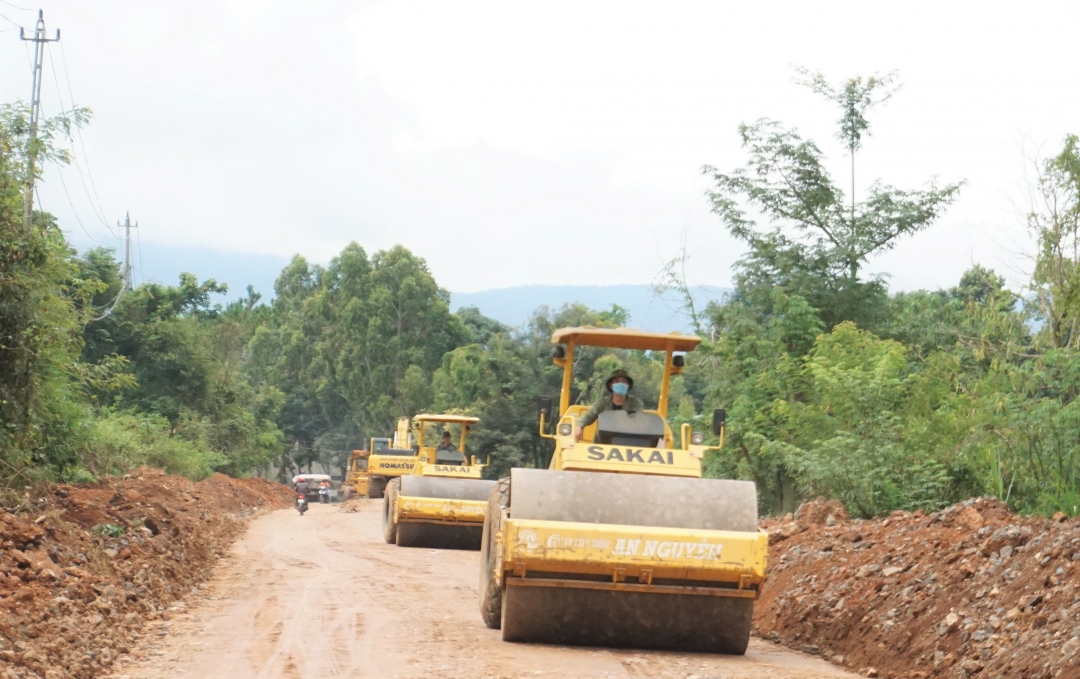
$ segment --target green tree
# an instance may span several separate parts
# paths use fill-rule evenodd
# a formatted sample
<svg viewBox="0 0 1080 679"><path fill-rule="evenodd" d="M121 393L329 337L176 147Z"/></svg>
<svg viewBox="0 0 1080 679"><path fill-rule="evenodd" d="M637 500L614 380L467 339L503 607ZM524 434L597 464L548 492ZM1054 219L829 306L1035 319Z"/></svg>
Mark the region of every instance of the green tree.
<svg viewBox="0 0 1080 679"><path fill-rule="evenodd" d="M310 265L299 256L284 270L275 285L277 295L266 323L255 330L248 347L248 371L255 383L273 386L285 395L278 423L288 438L298 443L294 462L304 466L317 458L334 466L342 466L350 450L365 446L367 437L388 434L399 416L411 416L432 402L431 379L446 353L466 343L471 330L449 311L449 294L437 285L425 262L400 246L370 256L358 245L352 242L325 268Z"/></svg>
<svg viewBox="0 0 1080 679"><path fill-rule="evenodd" d="M92 296L101 290L99 284L81 279L70 264L68 247L52 215L36 210L29 226L23 221L24 193L32 155L37 159L33 169L38 180L45 162L68 163L69 154L55 145L55 138L88 121L90 112L82 108L42 121L36 144L29 145L30 108L23 103L0 105L0 424L0 476L29 484L41 468L63 469L77 463L79 445L85 438L86 405L72 389L70 369L79 354L81 319L78 309L87 307Z"/></svg>
<svg viewBox="0 0 1080 679"><path fill-rule="evenodd" d="M1051 347L1080 349L1080 138L1071 134L1066 136L1062 151L1057 155L1041 163L1034 193L1035 202L1028 216L1028 226L1038 245L1038 251L1031 284L1036 312L1046 325L1040 335L1041 343Z"/></svg>
<svg viewBox="0 0 1080 679"><path fill-rule="evenodd" d="M820 313L828 328L849 319L864 325L872 322L885 296L885 286L880 278L860 276L868 258L893 248L900 238L928 228L954 199L962 184L954 183L938 187L932 179L925 189L905 191L874 181L862 202L857 200L853 189L847 199L826 168L824 155L816 143L802 138L797 131L772 120L762 119L750 125L742 124L738 130L749 156L745 167L726 174L708 166L703 169L717 184L709 194L712 208L734 237L746 243L750 251L736 265L736 298L766 309L773 288L780 287L807 300ZM870 128L865 113L884 98L877 91L890 86L893 78L852 79L833 90L818 73L807 82L811 88L837 102L842 110L838 135L854 158ZM752 208L772 224L763 229L747 214L744 206Z"/></svg>

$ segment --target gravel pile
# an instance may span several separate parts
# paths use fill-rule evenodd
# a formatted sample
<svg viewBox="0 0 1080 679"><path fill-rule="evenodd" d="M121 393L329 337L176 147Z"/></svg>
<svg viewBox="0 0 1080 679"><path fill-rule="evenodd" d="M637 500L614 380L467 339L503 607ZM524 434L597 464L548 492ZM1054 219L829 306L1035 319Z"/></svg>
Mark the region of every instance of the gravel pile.
<svg viewBox="0 0 1080 679"><path fill-rule="evenodd" d="M1080 522L1058 514L1052 519L1017 517L996 499L972 499L932 514L896 512L884 519L851 521L840 504L817 501L803 506L795 516L761 522L770 535L770 577L755 610L756 634L797 650L815 654L867 676L906 678L947 677L1027 678L1080 677Z"/></svg>

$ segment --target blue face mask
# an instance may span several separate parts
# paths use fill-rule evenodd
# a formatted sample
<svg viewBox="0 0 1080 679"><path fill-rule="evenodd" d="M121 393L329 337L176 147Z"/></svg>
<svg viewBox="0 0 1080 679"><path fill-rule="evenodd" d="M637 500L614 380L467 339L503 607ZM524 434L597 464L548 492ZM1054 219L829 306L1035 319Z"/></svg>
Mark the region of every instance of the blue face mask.
<svg viewBox="0 0 1080 679"><path fill-rule="evenodd" d="M628 384L620 382L612 385L612 392L617 395L622 396L627 395L630 388Z"/></svg>

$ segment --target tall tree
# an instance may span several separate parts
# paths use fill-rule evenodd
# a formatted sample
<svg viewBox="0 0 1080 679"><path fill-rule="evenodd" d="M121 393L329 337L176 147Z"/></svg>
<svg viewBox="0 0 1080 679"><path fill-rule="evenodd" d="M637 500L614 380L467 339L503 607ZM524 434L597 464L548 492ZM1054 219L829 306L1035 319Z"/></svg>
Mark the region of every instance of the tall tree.
<svg viewBox="0 0 1080 679"><path fill-rule="evenodd" d="M303 465L317 458L336 466L345 459L349 450L364 446L368 437L389 434L397 418L414 414L431 402L431 378L446 353L466 343L469 334L461 320L449 312L449 294L438 286L423 260L400 246L368 256L363 248L352 242L325 268L310 266L299 256L281 273L276 285L277 295L268 324L256 331L249 347L249 371L256 383L274 385L286 395L278 423L297 446L297 462Z"/></svg>
<svg viewBox="0 0 1080 679"><path fill-rule="evenodd" d="M1028 226L1038 246L1031 286L1034 293L1033 302L1037 313L1046 324L1040 338L1047 346L1080 349L1080 138L1071 134L1066 136L1061 153L1039 164L1033 204L1028 216Z"/></svg>
<svg viewBox="0 0 1080 679"><path fill-rule="evenodd" d="M71 160L68 153L54 144L55 138L88 121L89 111L77 108L68 114L42 121L34 148L29 144L30 110L23 102L0 105L0 423L0 475L28 483L31 465L63 468L77 463L77 443L83 438L85 413L71 387L70 369L79 355L81 321L79 309L88 307L90 298L102 286L81 279L71 265L68 246L53 216L37 210L28 228L23 219L24 194L31 153L38 159L32 170L38 177L46 160L62 164Z"/></svg>
<svg viewBox="0 0 1080 679"><path fill-rule="evenodd" d="M773 287L782 287L790 294L800 295L819 311L829 328L846 320L868 323L886 291L881 280L860 275L868 258L893 248L900 238L928 228L957 196L961 182L940 186L930 179L925 189L905 191L874 181L862 202L856 199L854 188L848 197L826 170L824 155L816 143L802 138L797 131L765 118L749 125L740 125L739 132L749 157L745 166L727 174L708 166L703 169L717 184L709 194L712 208L732 234L749 245L749 253L736 265L737 296L766 307ZM854 159L871 127L865 113L890 95L893 78L851 79L834 89L817 73L806 82L811 88L837 102L842 109L838 135ZM770 221L770 226L762 228L745 212L748 206Z"/></svg>

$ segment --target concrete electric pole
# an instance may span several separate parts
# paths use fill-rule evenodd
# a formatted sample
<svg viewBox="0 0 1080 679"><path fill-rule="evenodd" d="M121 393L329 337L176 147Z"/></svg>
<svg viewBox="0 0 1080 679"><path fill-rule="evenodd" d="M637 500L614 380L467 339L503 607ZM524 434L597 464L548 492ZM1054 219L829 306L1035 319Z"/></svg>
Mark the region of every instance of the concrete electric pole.
<svg viewBox="0 0 1080 679"><path fill-rule="evenodd" d="M20 40L29 41L35 43L35 51L32 77L31 116L28 146L26 189L24 216L24 225L27 230L31 226L33 207L33 196L35 177L36 143L37 139L41 105L40 98L42 81L44 49L46 43L60 41L60 30L56 29L55 38L47 38L43 18L43 13L40 9L33 37L25 37L24 29L20 28Z"/></svg>
<svg viewBox="0 0 1080 679"><path fill-rule="evenodd" d="M132 271L131 246L130 239L131 229L139 227L137 223L131 225L130 218L130 213L125 213L125 221L122 225L118 222L119 227L125 229L124 252L124 263L122 287L120 293L133 289L131 273Z"/></svg>

